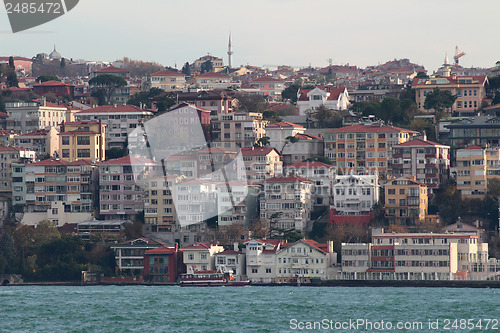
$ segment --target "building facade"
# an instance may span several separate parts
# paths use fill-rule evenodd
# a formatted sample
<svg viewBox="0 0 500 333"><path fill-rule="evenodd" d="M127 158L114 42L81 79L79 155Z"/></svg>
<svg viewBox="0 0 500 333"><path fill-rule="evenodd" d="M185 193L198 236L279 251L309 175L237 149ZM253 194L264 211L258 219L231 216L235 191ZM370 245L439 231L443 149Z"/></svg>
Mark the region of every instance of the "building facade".
<svg viewBox="0 0 500 333"><path fill-rule="evenodd" d="M101 121L88 121L62 122L60 126L59 139L59 154L60 158L66 161L74 161L80 159L89 159L95 161L101 161L105 160L105 124Z"/></svg>
<svg viewBox="0 0 500 333"><path fill-rule="evenodd" d="M333 184L335 176L335 170L333 166L320 162L299 162L285 167L285 174L294 174L310 180L314 182L311 191L313 207L320 206L330 206L330 199L333 193Z"/></svg>
<svg viewBox="0 0 500 333"><path fill-rule="evenodd" d="M424 221L427 214L428 204L428 194L426 185L415 180L415 177L410 178L406 177L401 177L391 180L385 184L385 215L390 224L405 225L415 225Z"/></svg>
<svg viewBox="0 0 500 333"><path fill-rule="evenodd" d="M162 70L147 75L145 85L146 83L146 90L150 90L152 88L156 88L161 89L166 91L170 91L181 90L185 88L186 84L186 75L182 73L169 70Z"/></svg>
<svg viewBox="0 0 500 333"><path fill-rule="evenodd" d="M250 148L242 148L241 151L245 165L247 182L252 184L261 182L266 179L282 175L283 169L283 163L281 160L281 156L275 148L267 147L262 148L256 147L252 147Z"/></svg>
<svg viewBox="0 0 500 333"><path fill-rule="evenodd" d="M264 121L261 113L235 113L221 114L218 116L218 120L212 121L212 143L217 147L232 149L248 148L253 146L258 140L265 136L265 127L268 121Z"/></svg>

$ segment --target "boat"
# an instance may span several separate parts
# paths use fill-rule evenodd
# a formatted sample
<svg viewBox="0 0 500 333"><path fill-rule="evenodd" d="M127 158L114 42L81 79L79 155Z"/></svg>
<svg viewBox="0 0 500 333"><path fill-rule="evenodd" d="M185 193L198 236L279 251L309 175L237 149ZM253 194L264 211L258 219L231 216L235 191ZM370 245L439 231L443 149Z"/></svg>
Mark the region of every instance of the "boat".
<svg viewBox="0 0 500 333"><path fill-rule="evenodd" d="M180 286L184 287L187 286L209 287L226 286L245 286L249 285L249 281L235 281L231 270L225 270L224 268L220 268L217 270L192 270L192 268L190 272L181 274L180 279Z"/></svg>

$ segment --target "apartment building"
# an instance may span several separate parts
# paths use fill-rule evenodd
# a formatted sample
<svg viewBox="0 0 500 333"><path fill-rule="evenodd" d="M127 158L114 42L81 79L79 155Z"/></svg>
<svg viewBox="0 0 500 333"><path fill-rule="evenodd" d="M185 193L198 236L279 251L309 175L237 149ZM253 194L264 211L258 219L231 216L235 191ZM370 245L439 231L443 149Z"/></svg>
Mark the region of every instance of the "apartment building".
<svg viewBox="0 0 500 333"><path fill-rule="evenodd" d="M205 55L195 60L192 65L195 71L201 71L201 67L205 62L210 61L212 64L213 68L217 69L220 68L224 67L223 59L221 58L210 55Z"/></svg>
<svg viewBox="0 0 500 333"><path fill-rule="evenodd" d="M441 90L450 91L452 95L456 95L457 99L448 111L452 114L458 116L472 116L476 114L478 109L482 108L482 103L486 96L486 87L488 84L488 80L486 76L459 76L451 74L447 76L424 78L413 78L412 87L415 91L415 99L419 110L426 111L424 105L427 94L431 93L436 88Z"/></svg>
<svg viewBox="0 0 500 333"><path fill-rule="evenodd" d="M337 264L337 255L333 248L333 242L330 241L324 245L313 240L302 239L291 244L276 251L276 283L306 283L317 282L328 279L331 268Z"/></svg>
<svg viewBox="0 0 500 333"><path fill-rule="evenodd" d="M280 155L276 149L271 147L265 147L263 148L255 147L249 148L242 148L241 152L245 166L247 182L252 184L261 182L263 180L282 175L283 169L283 163Z"/></svg>
<svg viewBox="0 0 500 333"><path fill-rule="evenodd" d="M216 185L217 200L218 222L218 227L227 227L235 224L242 225L245 229L254 218L258 216L258 195L260 190L260 186L251 186L244 182L233 181L226 183L221 183Z"/></svg>
<svg viewBox="0 0 500 333"><path fill-rule="evenodd" d="M326 131L323 136L325 144L324 154L332 161L332 165L342 170L360 175L368 174L373 175L377 175L382 179L386 178L392 170L392 147L410 140L416 136L418 132L387 125L380 122L367 122L363 123Z"/></svg>
<svg viewBox="0 0 500 333"><path fill-rule="evenodd" d="M302 134L305 132L305 128L303 126L288 122L282 121L271 124L268 124L265 129L266 131L266 136L270 138L270 146L276 148L280 152L283 148L285 144L287 137L293 137L297 134Z"/></svg>
<svg viewBox="0 0 500 333"><path fill-rule="evenodd" d="M251 113L239 113L219 114L218 119L212 122L212 142L215 147L220 147L237 150L236 149L253 147L258 140L265 136L265 127L268 122L263 120L262 115L263 114L250 112Z"/></svg>
<svg viewBox="0 0 500 333"><path fill-rule="evenodd" d="M21 174L22 170L19 170L16 166L16 164L23 164L33 162L36 157L36 152L26 148L10 147L0 147L0 196L10 198L13 192L17 189L23 190L24 188L23 183L24 179Z"/></svg>
<svg viewBox="0 0 500 333"><path fill-rule="evenodd" d="M6 102L5 105L8 116L7 121L7 128L22 133L27 133L36 131L40 129L45 129L49 127L57 127L61 122L65 121L69 122L74 121L74 111L63 104L57 103L49 103L43 97L40 101L20 102Z"/></svg>
<svg viewBox="0 0 500 333"><path fill-rule="evenodd" d="M101 161L105 160L105 124L101 121L88 121L62 122L60 126L59 141L59 155L63 160L70 161L74 161L80 159L89 159L95 161Z"/></svg>
<svg viewBox="0 0 500 333"><path fill-rule="evenodd" d="M433 142L419 139L415 139L395 146L392 149L393 164L392 165L393 170L391 174L395 177L407 177L416 176L416 180L427 185L429 190L429 194L433 194L440 186L445 184L449 177L450 165L450 147L448 146Z"/></svg>
<svg viewBox="0 0 500 333"><path fill-rule="evenodd" d="M415 180L415 177L410 178L406 177L401 177L388 181L385 185L385 215L390 224L405 225L414 225L424 221L427 214L428 204L428 194L426 185Z"/></svg>
<svg viewBox="0 0 500 333"><path fill-rule="evenodd" d="M281 94L285 87L284 85L284 81L274 78L270 76L263 76L249 82L249 85L257 89L259 94L263 95L263 96L271 99L275 99L277 98L281 100Z"/></svg>
<svg viewBox="0 0 500 333"><path fill-rule="evenodd" d="M245 166L241 156L238 151L225 148L215 147L197 151L198 175L203 178L219 182L227 182L232 180L239 181L245 181Z"/></svg>
<svg viewBox="0 0 500 333"><path fill-rule="evenodd" d="M372 217L372 208L379 200L379 188L378 177L374 175L336 175L334 180L333 191L333 203L330 208L330 223L341 224L367 225Z"/></svg>
<svg viewBox="0 0 500 333"><path fill-rule="evenodd" d="M99 185L100 205L99 214L107 220L128 220L144 210L144 183L147 178L161 175L160 163L143 158L126 156L102 162L99 165Z"/></svg>
<svg viewBox="0 0 500 333"><path fill-rule="evenodd" d="M273 229L295 230L299 232L304 233L311 230L312 226L310 219L310 214L312 206L311 190L314 182L296 175L290 175L286 176L270 178L263 181L264 187L264 191L260 203L261 220L265 221Z"/></svg>
<svg viewBox="0 0 500 333"><path fill-rule="evenodd" d="M323 156L324 152L324 141L322 137L304 133L297 133L294 137L296 140L296 142L289 144L285 145L282 151L282 155L283 161L285 165L289 165L295 163L319 156Z"/></svg>
<svg viewBox="0 0 500 333"><path fill-rule="evenodd" d="M35 151L38 159L44 159L44 157L55 157L59 152L59 133L56 127L51 127L47 129L41 129L36 131L18 135L14 137L14 146L29 149Z"/></svg>
<svg viewBox="0 0 500 333"><path fill-rule="evenodd" d="M485 279L499 274L500 268L495 260L488 260L488 244L479 242L477 235L445 233L441 234L429 233L383 233L383 229L374 231L371 243L342 243L342 278L352 280L450 280L473 279Z"/></svg>
<svg viewBox="0 0 500 333"><path fill-rule="evenodd" d="M207 270L215 270L215 254L220 253L224 251L223 247L215 244L207 243L195 243L188 246L183 247L180 249L183 253L183 261L186 266L186 271L191 272Z"/></svg>
<svg viewBox="0 0 500 333"><path fill-rule="evenodd" d="M162 70L147 75L145 79L145 90L149 90L152 88L156 88L161 89L165 91L170 91L181 90L186 87L186 75L183 73L170 70Z"/></svg>
<svg viewBox="0 0 500 333"><path fill-rule="evenodd" d="M500 147L491 147L483 148L479 146L471 146L469 147L457 150L456 163L455 173L456 171L457 188L461 193L463 197L474 198L483 198L487 195L488 183L491 179L500 179Z"/></svg>
<svg viewBox="0 0 500 333"><path fill-rule="evenodd" d="M206 227L205 221L218 215L217 206L216 188L217 182L201 179L190 179L183 182L176 183L173 187L174 201L178 220L182 228L183 227L191 227L186 230L193 231L204 231Z"/></svg>
<svg viewBox="0 0 500 333"><path fill-rule="evenodd" d="M182 254L177 247L160 247L148 250L144 254L144 275L149 277L149 281L156 283L163 283L167 282L174 283L178 281L178 278L182 272Z"/></svg>
<svg viewBox="0 0 500 333"><path fill-rule="evenodd" d="M211 72L206 72L195 77L195 81L196 87L202 90L208 90L221 89L226 90L230 88L239 86L239 84L235 82L232 82L231 78L227 75L221 73Z"/></svg>
<svg viewBox="0 0 500 333"><path fill-rule="evenodd" d="M12 193L15 210L19 212L25 212L21 223L29 225L36 225L43 220L49 220L59 226L69 223L77 223L91 219L94 211L96 202L97 170L95 163L89 160L79 160L70 162L62 160L48 159L42 161L26 164L14 164L13 187Z"/></svg>
<svg viewBox="0 0 500 333"><path fill-rule="evenodd" d="M217 120L220 114L227 114L233 112L234 107L237 105L237 99L234 98L234 92L218 89L217 90L187 91L181 91L167 92L166 96L178 101L180 103L188 103L210 111L210 116L213 120Z"/></svg>
<svg viewBox="0 0 500 333"><path fill-rule="evenodd" d="M300 162L285 167L285 174L294 174L310 180L314 182L311 191L313 207L322 206L330 206L330 199L333 193L333 184L335 176L335 169L333 166L320 162Z"/></svg>
<svg viewBox="0 0 500 333"><path fill-rule="evenodd" d="M166 246L165 243L145 237L140 237L140 238L119 243L112 246L111 247L115 254L115 258L119 275L139 276L143 274L143 270L145 258L145 252L149 250L155 249Z"/></svg>

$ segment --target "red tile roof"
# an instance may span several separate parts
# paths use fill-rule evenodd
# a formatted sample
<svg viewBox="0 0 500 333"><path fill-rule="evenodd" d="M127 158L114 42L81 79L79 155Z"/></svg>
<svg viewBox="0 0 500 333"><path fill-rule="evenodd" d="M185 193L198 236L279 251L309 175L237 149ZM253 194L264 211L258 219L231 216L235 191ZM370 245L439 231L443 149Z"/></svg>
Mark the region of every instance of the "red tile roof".
<svg viewBox="0 0 500 333"><path fill-rule="evenodd" d="M159 241L146 237L141 237L139 238L122 242L115 244L118 245L130 245L135 242L141 240L145 241L148 245L154 245L165 246L166 244L166 243Z"/></svg>
<svg viewBox="0 0 500 333"><path fill-rule="evenodd" d="M451 76L431 78L425 79L427 78L414 78L412 83L412 87L417 86L422 86L435 85L439 86L441 85L445 86L446 84L426 84L426 82L436 79L445 79L449 82L447 84L451 84L454 85L459 84L459 81L460 80L467 79L471 79L474 81L471 83L460 83L461 84L471 84L484 83L487 78L486 76L482 75L480 76L456 76L455 78Z"/></svg>
<svg viewBox="0 0 500 333"><path fill-rule="evenodd" d="M166 255L173 254L176 252L175 248L168 247L164 246L145 251L144 255Z"/></svg>
<svg viewBox="0 0 500 333"><path fill-rule="evenodd" d="M301 129L305 129L304 128L303 126L288 122L284 121L280 121L282 122L279 122L267 125L266 128L273 127L292 127Z"/></svg>
<svg viewBox="0 0 500 333"><path fill-rule="evenodd" d="M308 162L310 161L302 161L304 162L300 162L284 167L287 169L294 168L298 169L299 168L335 168L331 165L328 165L328 164L316 161Z"/></svg>
<svg viewBox="0 0 500 333"><path fill-rule="evenodd" d="M485 148L481 148L483 147L477 145L473 145L473 146L466 147L459 150L482 150Z"/></svg>
<svg viewBox="0 0 500 333"><path fill-rule="evenodd" d="M396 127L387 125L382 125L378 123L374 123L370 125L357 124L340 128L325 131L325 133L346 133L369 132L401 132L418 133L418 132L406 129Z"/></svg>
<svg viewBox="0 0 500 333"><path fill-rule="evenodd" d="M218 255L235 255L242 254L242 252L231 250L224 250L223 252L217 253L215 254Z"/></svg>
<svg viewBox="0 0 500 333"><path fill-rule="evenodd" d="M9 147L0 146L0 151L28 151L30 150L25 148L13 147L9 146Z"/></svg>
<svg viewBox="0 0 500 333"><path fill-rule="evenodd" d="M422 145L429 146L444 146L444 145L434 142L430 141L426 141L419 139L415 139L410 141L409 141L399 144L396 146L394 147L407 146L424 146Z"/></svg>
<svg viewBox="0 0 500 333"><path fill-rule="evenodd" d="M189 249L210 249L212 245L213 244L207 243L195 243L193 244L182 248L182 250Z"/></svg>
<svg viewBox="0 0 500 333"><path fill-rule="evenodd" d="M296 138L304 140L324 140L320 137L309 134L301 133L297 133L295 136Z"/></svg>
<svg viewBox="0 0 500 333"><path fill-rule="evenodd" d="M70 162L64 160L52 159L47 159L45 160L44 160L32 163L29 165L40 165L44 166L63 165L69 166L74 165L94 165L95 163L89 160L85 159L81 159Z"/></svg>
<svg viewBox="0 0 500 333"><path fill-rule="evenodd" d="M30 62L33 60L23 57L17 56L13 56L13 60L26 61L30 61ZM7 57L0 57L0 61L8 61L10 57L9 56Z"/></svg>
<svg viewBox="0 0 500 333"><path fill-rule="evenodd" d="M76 121L72 122L64 122L64 125L94 125L99 124L99 121Z"/></svg>
<svg viewBox="0 0 500 333"><path fill-rule="evenodd" d="M60 81L52 80L44 82L35 84L34 83L33 87L52 86L75 86L73 85L67 84Z"/></svg>
<svg viewBox="0 0 500 333"><path fill-rule="evenodd" d="M326 244L319 243L313 240L307 239L301 239L299 241L309 245L320 251L324 253L327 253L328 251L328 245Z"/></svg>
<svg viewBox="0 0 500 333"><path fill-rule="evenodd" d="M171 76L175 75L180 76L185 76L185 74L180 72L175 72L171 70L160 70L162 71L158 71L147 75L151 76L155 75L156 76Z"/></svg>
<svg viewBox="0 0 500 333"><path fill-rule="evenodd" d="M19 135L19 133L17 132L5 130L0 130L0 136L11 135Z"/></svg>
<svg viewBox="0 0 500 333"><path fill-rule="evenodd" d="M274 149L277 153L277 151L275 148L271 147L266 147L262 148L241 148L241 152L243 156L257 155L256 156L266 155L270 154Z"/></svg>
<svg viewBox="0 0 500 333"><path fill-rule="evenodd" d="M291 174L285 177L275 177L264 180L263 182L306 182L313 183L313 181L306 179L306 178Z"/></svg>
<svg viewBox="0 0 500 333"><path fill-rule="evenodd" d="M230 77L224 74L219 73L215 72L206 72L206 73L198 75L196 78L201 78L208 77L213 78L211 77L221 78L225 78L229 79Z"/></svg>

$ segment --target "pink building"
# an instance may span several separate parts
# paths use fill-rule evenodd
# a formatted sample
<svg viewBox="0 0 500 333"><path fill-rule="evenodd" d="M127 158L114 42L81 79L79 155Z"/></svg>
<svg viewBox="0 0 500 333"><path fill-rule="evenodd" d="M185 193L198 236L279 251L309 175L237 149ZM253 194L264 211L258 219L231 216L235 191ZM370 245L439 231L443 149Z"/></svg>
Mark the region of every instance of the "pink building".
<svg viewBox="0 0 500 333"><path fill-rule="evenodd" d="M281 97L281 93L284 89L284 85L283 81L274 78L269 76L264 76L253 80L249 83L252 87L258 89L263 96L274 98L278 97L279 98Z"/></svg>

